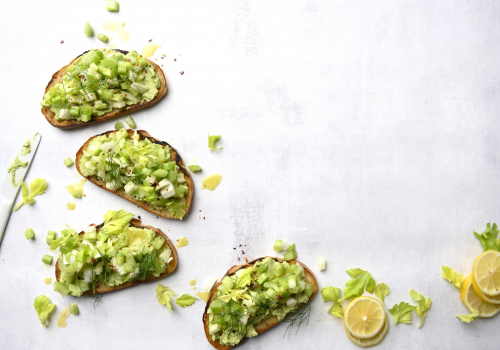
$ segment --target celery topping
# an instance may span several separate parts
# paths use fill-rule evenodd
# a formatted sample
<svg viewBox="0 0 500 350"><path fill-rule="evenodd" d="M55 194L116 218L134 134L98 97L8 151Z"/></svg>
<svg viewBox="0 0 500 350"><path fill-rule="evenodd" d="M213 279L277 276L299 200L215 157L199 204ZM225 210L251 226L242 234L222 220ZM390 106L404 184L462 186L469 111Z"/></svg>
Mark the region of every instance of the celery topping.
<svg viewBox="0 0 500 350"><path fill-rule="evenodd" d="M149 101L155 98L160 87L160 80L150 62L135 51L130 52L125 55L118 51L107 49L91 50L84 54L68 67L62 81L49 89L40 105L50 109L55 115L56 120L76 120L84 122L90 121L92 117L101 116L115 109L119 109L128 106ZM99 34L97 38L106 43L109 39L103 34ZM90 29L86 26L85 30L90 34Z"/></svg>
<svg viewBox="0 0 500 350"><path fill-rule="evenodd" d="M59 284L53 288L64 296L68 294L79 297L86 292L97 293L98 286L118 286L129 281L143 281L152 277L157 277L166 271L168 263L172 260L172 252L162 236L157 236L153 230L129 226L134 214L122 210L118 211L108 211L104 217L104 223L100 226L90 226L84 229L83 234L79 234L70 228L63 230L60 237L53 241L50 246L51 250L59 248L60 254L57 258L61 272Z"/></svg>
<svg viewBox="0 0 500 350"><path fill-rule="evenodd" d="M303 267L297 264L290 264L285 261L280 263L270 258L266 258L254 265L238 271L233 275L224 277L217 289L217 295L211 303L207 312L209 316L209 331L213 340L217 340L225 346L233 346L238 344L246 337L252 337L258 335L254 326L271 316L275 316L279 321L289 322L288 333L291 328L297 326L297 331L301 324L308 323L310 312L310 306L303 308L290 319L286 318L297 311L303 305L308 302L315 288L306 281Z"/></svg>

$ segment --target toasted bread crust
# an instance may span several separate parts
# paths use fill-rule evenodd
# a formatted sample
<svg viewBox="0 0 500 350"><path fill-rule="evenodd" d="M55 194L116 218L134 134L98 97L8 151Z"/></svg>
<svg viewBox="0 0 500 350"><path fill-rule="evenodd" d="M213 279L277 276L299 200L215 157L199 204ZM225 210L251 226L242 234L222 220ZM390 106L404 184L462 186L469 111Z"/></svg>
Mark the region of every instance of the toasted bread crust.
<svg viewBox="0 0 500 350"><path fill-rule="evenodd" d="M171 159L175 160L177 165L184 175L189 190L185 196L187 208L184 217L187 215L191 204L194 191L194 184L191 176L178 152L166 142L157 139L152 137L145 130L136 130L141 140L148 139L152 142L155 143L170 147L170 155ZM172 219L178 219L170 214L167 209L158 209L146 202L137 200L125 192L123 188L114 191L107 188L105 182L98 179L97 176L87 176L86 179L98 186L131 202L149 212L162 217ZM95 137L103 135L108 135L118 130L110 131L92 137L87 140L77 152L75 160L77 170L81 174L79 166L84 151ZM134 130L128 129L129 136L133 136Z"/></svg>
<svg viewBox="0 0 500 350"><path fill-rule="evenodd" d="M225 275L221 278L220 282L215 285L211 292L209 300L206 305L203 317L204 330L208 341L213 347L219 350L226 350L230 349L242 343L241 342L234 346L226 346L221 344L219 340L213 341L209 331L209 315L207 312L212 301L216 298L217 290L223 278L235 274L238 270L247 268L268 257L261 257L241 265L236 265L229 269ZM318 289L318 286L316 278L312 272L308 267L296 260L289 260L288 264L298 264L304 268L305 278L307 282L313 285L313 292L308 302L309 303L315 295ZM257 333L259 334L279 324L278 319L274 316L270 316L262 321L262 322L254 326ZM278 262L283 262L284 259L273 257L269 257ZM300 305L300 307L304 307L307 303ZM242 342L246 339L245 337Z"/></svg>
<svg viewBox="0 0 500 350"><path fill-rule="evenodd" d="M99 284L96 288L96 294L89 290L82 295L102 294L129 287L142 283L148 282L162 278L167 275L171 274L176 268L178 264L178 257L177 252L175 246L165 233L163 233L160 229L147 225L143 225L140 220L136 219L132 219L130 223L132 227L143 228L147 228L152 230L158 235L164 238L166 243L172 252L172 260L168 263L166 271L157 277L152 277L147 279L143 281L135 281L127 282L123 284L118 286L110 287L103 285ZM55 270L55 275L58 282L60 281L60 270L58 261L56 261ZM96 226L97 230L101 228L103 224L97 225L93 224L90 226ZM78 233L83 236L84 232L83 232Z"/></svg>
<svg viewBox="0 0 500 350"><path fill-rule="evenodd" d="M41 111L49 123L53 126L64 130L69 129L77 128L103 122L107 120L115 118L138 111L156 104L166 95L167 91L166 79L162 70L159 66L150 60L148 60L154 69L160 80L160 87L158 90L158 94L150 101L144 103L140 103L124 107L119 109L115 107L112 111L101 116L92 116L90 121L86 122L75 120L56 120L55 113L50 110L50 108L43 106ZM48 92L49 89L57 84L62 82L68 66L75 62L79 57L88 52L86 51L74 59L67 65L63 67L53 75L45 90L44 94ZM119 52L125 55L129 53L127 51L115 49L115 51ZM128 110L125 108L130 107Z"/></svg>

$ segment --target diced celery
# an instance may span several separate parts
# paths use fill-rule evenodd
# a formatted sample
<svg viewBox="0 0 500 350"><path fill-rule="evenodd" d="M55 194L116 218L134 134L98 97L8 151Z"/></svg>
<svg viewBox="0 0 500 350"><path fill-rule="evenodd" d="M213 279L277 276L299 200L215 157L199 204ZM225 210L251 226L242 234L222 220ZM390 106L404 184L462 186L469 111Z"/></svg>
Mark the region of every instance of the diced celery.
<svg viewBox="0 0 500 350"><path fill-rule="evenodd" d="M74 107L71 107L70 111L70 115L75 116L75 117L79 116L80 112L80 107L76 106L72 106Z"/></svg>
<svg viewBox="0 0 500 350"><path fill-rule="evenodd" d="M284 241L280 240L276 240L274 244L273 249L275 251L281 251L282 249L282 242Z"/></svg>
<svg viewBox="0 0 500 350"><path fill-rule="evenodd" d="M129 265L133 266L134 268L137 264L137 262L136 262L134 257L133 254L126 254L126 264Z"/></svg>
<svg viewBox="0 0 500 350"><path fill-rule="evenodd" d="M47 235L46 238L46 243L50 245L55 239L56 235L56 232L51 230L49 230Z"/></svg>
<svg viewBox="0 0 500 350"><path fill-rule="evenodd" d="M120 254L121 255L119 255L116 257L117 265L121 265L125 263L125 258L124 256Z"/></svg>
<svg viewBox="0 0 500 350"><path fill-rule="evenodd" d="M235 283L233 279L232 279L228 276L227 276L222 279L221 283L229 289L231 289L233 288Z"/></svg>
<svg viewBox="0 0 500 350"><path fill-rule="evenodd" d="M105 4L107 11L112 12L118 12L119 10L119 4L117 1L113 0L105 0Z"/></svg>
<svg viewBox="0 0 500 350"><path fill-rule="evenodd" d="M25 231L25 238L28 240L33 239L35 235L35 233L33 229L31 228L27 228Z"/></svg>
<svg viewBox="0 0 500 350"><path fill-rule="evenodd" d="M69 294L70 290L64 283L60 282L54 282L53 285L54 291L60 293L63 298Z"/></svg>
<svg viewBox="0 0 500 350"><path fill-rule="evenodd" d="M266 270L267 266L267 265L263 263L259 263L256 268L256 270L260 273L264 272Z"/></svg>
<svg viewBox="0 0 500 350"><path fill-rule="evenodd" d="M103 33L99 33L97 37L100 40L105 43L107 43L109 40L109 38L105 35Z"/></svg>
<svg viewBox="0 0 500 350"><path fill-rule="evenodd" d="M134 267L133 266L129 264L125 264L123 268L123 272L125 273L129 273L133 271L134 269Z"/></svg>
<svg viewBox="0 0 500 350"><path fill-rule="evenodd" d="M222 284L217 287L219 288L217 288L220 293L225 294L228 292L228 288L224 285Z"/></svg>
<svg viewBox="0 0 500 350"><path fill-rule="evenodd" d="M96 232L88 232L90 233L85 233L84 235L84 239L89 240L96 240L97 238L97 236Z"/></svg>
<svg viewBox="0 0 500 350"><path fill-rule="evenodd" d="M281 264L277 262L274 266L274 271L275 275L280 277L284 275L285 273L285 268Z"/></svg>
<svg viewBox="0 0 500 350"><path fill-rule="evenodd" d="M165 240L163 237L159 236L157 236L154 241L153 244L154 248L158 250L162 247Z"/></svg>
<svg viewBox="0 0 500 350"><path fill-rule="evenodd" d="M72 161L71 157L69 157L65 159L64 162L65 166L68 167L69 167L74 164L73 159Z"/></svg>
<svg viewBox="0 0 500 350"><path fill-rule="evenodd" d="M261 285L266 281L268 276L267 275L266 273L262 273L259 277L258 276L257 283Z"/></svg>
<svg viewBox="0 0 500 350"><path fill-rule="evenodd" d="M287 249L287 251L291 251L295 250L295 244L290 245Z"/></svg>
<svg viewBox="0 0 500 350"><path fill-rule="evenodd" d="M87 151L90 155L95 156L97 156L100 152L100 148L102 145L101 141L95 140L91 142L87 149Z"/></svg>
<svg viewBox="0 0 500 350"><path fill-rule="evenodd" d="M222 310L222 305L221 301L217 300L215 300L210 304L210 308L213 314L221 314Z"/></svg>
<svg viewBox="0 0 500 350"><path fill-rule="evenodd" d="M49 255L46 255L42 258L42 262L46 263L44 264L48 264L50 265L52 263L53 257Z"/></svg>
<svg viewBox="0 0 500 350"><path fill-rule="evenodd" d="M77 305L73 303L69 305L69 307L70 313L74 315L78 315L79 313L79 309Z"/></svg>
<svg viewBox="0 0 500 350"><path fill-rule="evenodd" d="M305 291L309 298L311 296L314 290L312 285L308 283L306 283L305 287Z"/></svg>
<svg viewBox="0 0 500 350"><path fill-rule="evenodd" d="M79 287L82 292L86 292L86 291L90 290L90 284L83 281L84 280L78 280L78 278L75 282L78 287Z"/></svg>
<svg viewBox="0 0 500 350"><path fill-rule="evenodd" d="M285 261L288 261L296 258L297 256L297 252L294 250L290 251L287 251L283 256Z"/></svg>
<svg viewBox="0 0 500 350"><path fill-rule="evenodd" d="M177 177L177 173L174 171L169 171L167 179L171 182L174 183L176 181Z"/></svg>

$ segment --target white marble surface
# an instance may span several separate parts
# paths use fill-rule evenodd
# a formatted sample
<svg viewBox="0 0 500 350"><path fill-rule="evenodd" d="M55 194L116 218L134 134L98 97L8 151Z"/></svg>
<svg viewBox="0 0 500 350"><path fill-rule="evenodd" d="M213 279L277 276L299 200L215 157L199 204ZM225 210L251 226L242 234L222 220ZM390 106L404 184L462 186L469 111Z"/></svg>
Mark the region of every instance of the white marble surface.
<svg viewBox="0 0 500 350"><path fill-rule="evenodd" d="M456 290L439 276L443 263L469 273L473 260L482 250L472 232L499 218L500 198L498 129L500 61L499 1L137 1L122 0L119 14L107 13L101 1L86 2L52 1L0 1L0 122L1 128L0 169L6 169L25 139L38 131L44 136L27 180L42 177L50 182L47 193L12 215L0 251L0 349L166 348L177 349L210 349L202 328L203 301L183 310L175 304L172 315L154 299L156 283L145 284L103 296L103 303L94 309L90 298L63 298L42 281L54 271L39 260L49 251L44 241L46 231L100 222L107 209L127 209L141 216L144 223L159 227L175 239L186 235L191 245L179 250L180 262L177 272L161 281L179 294L193 292L188 281L195 277L202 289L209 277L220 277L241 258L240 243L249 259L272 253L272 244L278 237L297 244L298 258L315 270L320 286L343 286L348 279L345 269L358 267L369 270L376 281L389 284L391 291L386 304L412 300L407 292L413 288L434 300L422 330L414 324L392 326L379 349L492 349L498 345L499 318L463 324L454 315L466 313ZM162 47L155 56L165 71L170 92L157 106L133 115L139 127L175 146L189 165L195 161L205 169L201 175L194 175L196 190L190 216L182 222L158 218L91 184L85 185L86 198L76 201L76 211L67 211L66 204L73 200L63 187L80 179L74 167L67 169L62 160L73 155L88 137L111 129L117 120L73 131L61 131L50 126L40 113L40 102L50 75L85 50L98 46L100 41L82 36L83 25L89 20L97 33L105 20L125 21L133 41L125 43L111 33L118 48L140 50L151 39ZM329 306L316 296L309 325L284 340L285 324L243 344L240 349L357 349L345 335L341 320L325 313ZM32 305L35 296L47 294L58 308L48 329L42 328ZM79 304L81 315L69 318L67 329L56 328L58 313L71 302ZM223 175L222 185L214 192L200 191L201 178L216 171ZM206 133L222 134L223 151L209 152ZM315 265L321 255L328 259L327 271L318 273ZM35 241L26 241L23 232L29 226L37 232Z"/></svg>

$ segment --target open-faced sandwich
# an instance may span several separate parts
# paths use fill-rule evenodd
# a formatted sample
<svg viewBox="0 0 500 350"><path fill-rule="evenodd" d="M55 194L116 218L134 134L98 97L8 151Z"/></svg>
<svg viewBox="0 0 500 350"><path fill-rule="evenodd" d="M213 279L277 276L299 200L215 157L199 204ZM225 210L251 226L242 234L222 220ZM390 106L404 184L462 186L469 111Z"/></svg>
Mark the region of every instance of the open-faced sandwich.
<svg viewBox="0 0 500 350"><path fill-rule="evenodd" d="M137 131L123 129L116 131L111 131L92 137L84 143L77 153L75 162L79 173L93 183L125 199L158 216L174 219L181 219L189 211L194 190L194 185L190 174L176 150L167 143L153 138L146 132L141 130Z"/></svg>
<svg viewBox="0 0 500 350"><path fill-rule="evenodd" d="M79 233L69 228L61 232L61 237L51 242L50 249L59 249L60 253L55 268L56 281L53 288L64 296L69 295L78 296L105 293L161 278L171 273L176 269L178 262L177 252L172 242L161 230L146 225L142 225L140 220L133 219L133 214L120 209L120 211L108 211L104 217L104 223L97 226L93 224Z"/></svg>
<svg viewBox="0 0 500 350"><path fill-rule="evenodd" d="M285 261L279 258L266 257L254 260L242 265L232 267L211 292L203 317L204 328L207 339L216 349L223 350L230 349L238 344L245 338L253 337L277 325L287 317L307 304L314 296L318 288L316 279L312 272L303 264L295 260Z"/></svg>
<svg viewBox="0 0 500 350"><path fill-rule="evenodd" d="M53 74L52 78L46 88L42 103L42 112L50 124L61 129L70 129L101 122L140 110L155 104L165 96L167 89L164 73L157 64L141 56L135 51L129 52L121 50L101 48L101 49L87 51Z"/></svg>

